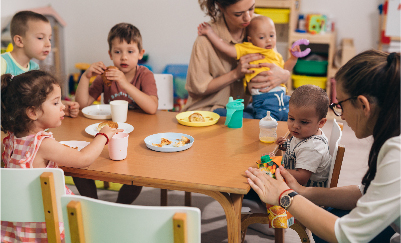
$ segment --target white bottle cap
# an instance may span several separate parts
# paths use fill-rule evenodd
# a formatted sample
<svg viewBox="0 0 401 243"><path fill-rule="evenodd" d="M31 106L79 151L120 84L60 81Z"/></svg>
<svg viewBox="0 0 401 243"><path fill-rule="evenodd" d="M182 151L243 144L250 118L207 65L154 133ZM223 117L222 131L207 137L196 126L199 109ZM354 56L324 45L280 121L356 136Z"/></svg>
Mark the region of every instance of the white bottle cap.
<svg viewBox="0 0 401 243"><path fill-rule="evenodd" d="M267 113L266 117L262 118L259 123L260 128L276 128L278 126L278 122L273 118L270 115L270 111L267 111Z"/></svg>

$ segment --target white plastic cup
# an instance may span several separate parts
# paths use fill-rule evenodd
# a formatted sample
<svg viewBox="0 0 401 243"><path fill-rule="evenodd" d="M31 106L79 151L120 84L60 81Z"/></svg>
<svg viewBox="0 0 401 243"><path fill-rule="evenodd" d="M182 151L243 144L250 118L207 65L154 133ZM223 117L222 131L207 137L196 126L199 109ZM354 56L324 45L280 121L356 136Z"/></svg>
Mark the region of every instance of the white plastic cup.
<svg viewBox="0 0 401 243"><path fill-rule="evenodd" d="M128 101L122 100L113 100L115 101L111 101L110 104L112 119L113 122L126 122L127 118L128 108Z"/></svg>
<svg viewBox="0 0 401 243"><path fill-rule="evenodd" d="M108 145L109 155L110 159L115 160L124 160L127 156L128 140L129 134L127 133L116 133L110 140Z"/></svg>

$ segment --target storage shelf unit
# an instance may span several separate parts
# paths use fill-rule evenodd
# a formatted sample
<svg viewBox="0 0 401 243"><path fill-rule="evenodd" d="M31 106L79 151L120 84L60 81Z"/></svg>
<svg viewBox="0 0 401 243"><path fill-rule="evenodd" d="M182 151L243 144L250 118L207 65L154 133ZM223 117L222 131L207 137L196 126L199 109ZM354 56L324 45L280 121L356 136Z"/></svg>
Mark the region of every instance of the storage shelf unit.
<svg viewBox="0 0 401 243"><path fill-rule="evenodd" d="M327 92L329 96L331 91L330 78L334 76L335 72L334 72L332 67L334 58L335 50L336 32L334 31L335 32L330 32L322 34L318 34L300 33L294 32L289 35L289 48L291 47L292 43L299 39L308 39L310 43L317 44L324 44L328 45L328 60L327 71L326 92ZM289 92L291 93L293 89L292 88L292 82L290 81L288 85Z"/></svg>
<svg viewBox="0 0 401 243"><path fill-rule="evenodd" d="M259 8L287 8L290 10L288 28L288 48L290 48L295 41L301 39L308 39L311 44L324 44L328 45L328 60L326 88L326 92L330 95L330 78L334 76L335 72L335 69L333 69L333 62L335 51L336 32L329 32L322 34L299 33L294 31L296 30L299 12L300 0L255 0L255 6ZM290 79L287 84L288 92L290 95L293 90L292 80ZM290 55L288 52L288 57ZM284 59L286 57L283 55Z"/></svg>

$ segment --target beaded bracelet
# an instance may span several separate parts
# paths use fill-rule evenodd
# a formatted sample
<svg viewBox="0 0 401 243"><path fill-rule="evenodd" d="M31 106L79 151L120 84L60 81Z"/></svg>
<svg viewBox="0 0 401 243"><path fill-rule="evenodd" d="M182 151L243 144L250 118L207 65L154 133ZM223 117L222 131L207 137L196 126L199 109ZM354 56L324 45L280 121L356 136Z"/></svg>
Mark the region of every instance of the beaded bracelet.
<svg viewBox="0 0 401 243"><path fill-rule="evenodd" d="M104 133L98 133L94 136L96 137L98 135L102 135L106 137L107 141L105 144L106 145L109 143L109 139L107 135Z"/></svg>
<svg viewBox="0 0 401 243"><path fill-rule="evenodd" d="M287 189L285 190L280 194L279 199L279 204L281 199L281 198L284 193L288 191L292 190L294 189Z"/></svg>

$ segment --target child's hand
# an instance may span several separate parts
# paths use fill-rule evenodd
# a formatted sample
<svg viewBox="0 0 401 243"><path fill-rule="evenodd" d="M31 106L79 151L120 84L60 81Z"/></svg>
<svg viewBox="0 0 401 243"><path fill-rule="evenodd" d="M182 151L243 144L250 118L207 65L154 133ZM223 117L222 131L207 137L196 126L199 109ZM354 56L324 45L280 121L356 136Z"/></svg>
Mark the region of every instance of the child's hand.
<svg viewBox="0 0 401 243"><path fill-rule="evenodd" d="M101 62L102 61L91 64L89 68L85 71L84 75L89 79L93 76L98 75L100 75L104 73L104 69L105 71L107 68L104 64L105 63Z"/></svg>
<svg viewBox="0 0 401 243"><path fill-rule="evenodd" d="M62 101L65 106L65 111L64 109L65 115L65 116L69 116L73 118L78 116L79 110L79 103L70 101L62 100L64 101Z"/></svg>
<svg viewBox="0 0 401 243"><path fill-rule="evenodd" d="M116 133L120 132L122 132L125 130L121 129L112 128L108 126L104 126L100 131L100 133L105 133L108 137L110 140Z"/></svg>
<svg viewBox="0 0 401 243"><path fill-rule="evenodd" d="M278 137L275 142L275 143L279 145L283 144L286 140L284 137Z"/></svg>
<svg viewBox="0 0 401 243"><path fill-rule="evenodd" d="M290 47L289 50L291 54L291 57L294 58L298 59L298 57L295 57L292 53L293 52L301 52L301 50L298 44L296 47L295 45L295 47L291 49Z"/></svg>
<svg viewBox="0 0 401 243"><path fill-rule="evenodd" d="M213 31L211 27L207 22L205 22L201 23L198 27L198 35L203 36L201 35L206 35L206 36L211 32Z"/></svg>
<svg viewBox="0 0 401 243"><path fill-rule="evenodd" d="M124 73L118 69L109 69L105 74L108 80L115 81L119 83L121 86L124 83L128 83L127 79L126 78Z"/></svg>
<svg viewBox="0 0 401 243"><path fill-rule="evenodd" d="M280 146L277 148L283 151L286 151L287 147L286 146L286 140L287 142L286 138L282 137L280 137L274 142Z"/></svg>
<svg viewBox="0 0 401 243"><path fill-rule="evenodd" d="M275 157L276 156L274 152L269 152L271 153L266 153L262 154L262 156L269 155L271 157Z"/></svg>

